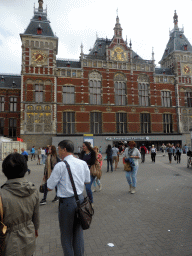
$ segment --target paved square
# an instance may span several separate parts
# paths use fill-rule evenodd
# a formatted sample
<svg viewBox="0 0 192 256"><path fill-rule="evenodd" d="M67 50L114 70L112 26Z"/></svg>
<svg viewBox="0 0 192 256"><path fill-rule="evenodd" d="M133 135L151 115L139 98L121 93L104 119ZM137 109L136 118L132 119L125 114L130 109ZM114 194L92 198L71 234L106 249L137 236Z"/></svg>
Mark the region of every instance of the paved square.
<svg viewBox="0 0 192 256"><path fill-rule="evenodd" d="M104 161L103 168L103 175L101 179L103 189L94 193L94 203L95 213L90 230L84 231L85 243L85 256L124 256L162 256L166 255L173 256L192 256L192 250L192 168L187 169L187 155L182 155L181 164L177 164L174 160L170 165L167 156L163 158L159 151L156 158L156 163L152 163L149 154L146 158L146 162L139 167L136 194L133 195L128 193L128 186L123 169L122 156L120 158L119 167L116 172L111 173L106 173L106 161ZM48 192L47 205L40 206L40 227L35 256L58 256L63 255L60 240L60 234L58 222L58 202L52 204L52 200L55 195L55 191ZM38 189L43 176L43 165L38 166L36 161L29 161L30 175L26 174L26 178L35 183ZM2 185L6 179L0 171L0 184ZM109 243L115 244L110 248ZM42 194L40 194L40 199L42 198Z"/></svg>

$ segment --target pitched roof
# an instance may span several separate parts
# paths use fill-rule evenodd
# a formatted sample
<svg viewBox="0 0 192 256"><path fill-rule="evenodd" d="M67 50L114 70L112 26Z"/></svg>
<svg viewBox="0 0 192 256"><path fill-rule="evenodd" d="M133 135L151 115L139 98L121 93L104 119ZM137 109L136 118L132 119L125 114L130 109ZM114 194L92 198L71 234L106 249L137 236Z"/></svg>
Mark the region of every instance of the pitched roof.
<svg viewBox="0 0 192 256"><path fill-rule="evenodd" d="M21 89L21 75L4 74L0 74L0 88L12 89L13 88L17 89Z"/></svg>
<svg viewBox="0 0 192 256"><path fill-rule="evenodd" d="M57 37L54 34L50 25L50 21L47 18L47 13L44 11L39 11L38 8L35 12L34 10L34 15L29 24L27 28L23 34L26 35L33 35L42 36ZM42 30L42 32L41 34L37 34L37 30L39 26Z"/></svg>
<svg viewBox="0 0 192 256"><path fill-rule="evenodd" d="M57 59L56 62L57 67L69 67L66 65L70 64L70 67L73 68L81 68L81 63L80 61L68 60Z"/></svg>
<svg viewBox="0 0 192 256"><path fill-rule="evenodd" d="M160 74L171 75L175 75L171 72L173 71L169 68L155 68L155 74Z"/></svg>
<svg viewBox="0 0 192 256"><path fill-rule="evenodd" d="M87 57L85 58L98 59L104 59L105 61L106 57L106 45L110 45L111 41L112 40L101 38L97 38L94 45L92 49L90 49L90 53L88 55L84 55Z"/></svg>

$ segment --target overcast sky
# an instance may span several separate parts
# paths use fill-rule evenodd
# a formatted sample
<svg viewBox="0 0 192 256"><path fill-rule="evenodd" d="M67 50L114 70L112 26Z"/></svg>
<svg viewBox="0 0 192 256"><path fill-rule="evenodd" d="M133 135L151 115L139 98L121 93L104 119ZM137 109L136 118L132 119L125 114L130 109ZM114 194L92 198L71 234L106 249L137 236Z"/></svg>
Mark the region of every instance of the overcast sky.
<svg viewBox="0 0 192 256"><path fill-rule="evenodd" d="M173 21L174 10L176 10L178 15L178 25L181 29L184 25L184 34L192 44L192 17L191 13L192 7L192 0L163 0L159 1L155 0L117 0L44 0L44 9L47 5L48 18L51 22L52 31L59 37L59 45L57 58L78 59L80 54L80 45L83 43L85 55L89 53L89 49L93 47L97 32L98 37L107 38L111 39L114 33L113 29L116 22L117 10L123 32L123 39L132 40L132 47L134 51L144 59L151 59L152 47L154 47L155 58L157 66L162 56L169 38L169 29L172 30L174 26ZM21 68L21 42L19 34L24 32L33 16L33 12L34 2L37 9L39 0L0 0L0 55L1 59L0 64L0 73L9 73L20 74Z"/></svg>

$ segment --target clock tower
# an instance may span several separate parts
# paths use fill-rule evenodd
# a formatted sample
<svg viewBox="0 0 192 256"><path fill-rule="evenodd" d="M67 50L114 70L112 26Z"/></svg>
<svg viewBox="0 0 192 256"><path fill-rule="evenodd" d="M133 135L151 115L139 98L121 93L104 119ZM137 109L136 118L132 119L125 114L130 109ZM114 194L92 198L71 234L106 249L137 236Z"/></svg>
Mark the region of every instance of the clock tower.
<svg viewBox="0 0 192 256"><path fill-rule="evenodd" d="M43 0L38 0L38 8L34 8L34 15L24 33L20 35L22 43L22 56L21 79L21 135L30 146L30 141L31 139L35 145L35 139L41 139L43 133L44 138L47 137L47 144L50 144L50 135L56 134L56 91L57 83L55 75L56 69L56 57L58 50L58 39L54 34L50 25L50 22L47 18L47 9L43 9Z"/></svg>
<svg viewBox="0 0 192 256"><path fill-rule="evenodd" d="M170 33L169 40L166 47L162 58L160 62L162 68L166 69L170 69L171 73L175 76L175 87L176 103L176 107L178 116L179 132L187 134L188 138L187 144L190 144L189 132L192 127L191 117L192 97L192 89L191 91L192 83L192 47L190 43L184 34L184 28L178 28L178 16L175 10L173 18L174 28Z"/></svg>

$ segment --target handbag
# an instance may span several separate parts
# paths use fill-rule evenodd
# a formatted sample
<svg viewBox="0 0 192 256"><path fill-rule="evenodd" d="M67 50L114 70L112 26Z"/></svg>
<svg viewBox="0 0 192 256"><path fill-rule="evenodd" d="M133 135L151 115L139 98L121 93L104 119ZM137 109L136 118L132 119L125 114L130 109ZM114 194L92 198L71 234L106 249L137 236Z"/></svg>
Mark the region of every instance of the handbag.
<svg viewBox="0 0 192 256"><path fill-rule="evenodd" d="M0 224L0 254L1 256L3 252L5 247L5 239L7 230L7 226L3 223L3 210L2 199L0 195L0 215L1 219Z"/></svg>
<svg viewBox="0 0 192 256"><path fill-rule="evenodd" d="M97 169L96 164L93 164L90 168L90 173L92 176L96 176L97 174Z"/></svg>
<svg viewBox="0 0 192 256"><path fill-rule="evenodd" d="M76 212L76 217L79 222L81 225L83 230L89 229L92 219L93 214L94 216L94 210L88 197L84 198L84 200L80 205L80 202L77 193L75 185L71 171L70 167L67 161L65 160L62 161L66 164L66 165L70 179L74 193L74 194L76 201L77 205Z"/></svg>
<svg viewBox="0 0 192 256"><path fill-rule="evenodd" d="M45 184L42 183L39 188L39 192L41 193L44 193L45 191Z"/></svg>
<svg viewBox="0 0 192 256"><path fill-rule="evenodd" d="M130 162L125 162L124 167L124 171L130 172L131 170L132 172L132 168Z"/></svg>

